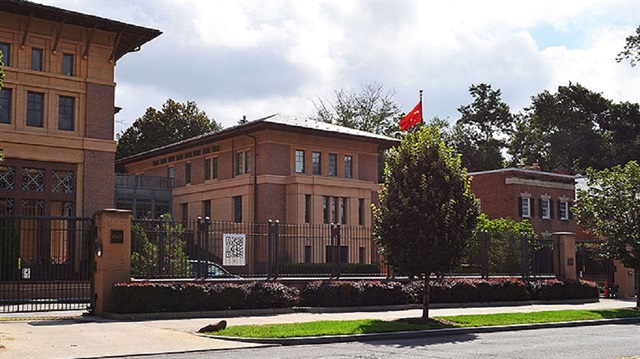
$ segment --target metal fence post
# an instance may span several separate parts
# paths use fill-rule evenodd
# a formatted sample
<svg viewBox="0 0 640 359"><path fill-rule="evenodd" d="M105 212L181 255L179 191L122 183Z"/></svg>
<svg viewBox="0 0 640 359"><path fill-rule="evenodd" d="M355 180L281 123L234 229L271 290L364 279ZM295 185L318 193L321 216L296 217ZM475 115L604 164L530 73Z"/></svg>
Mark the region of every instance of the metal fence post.
<svg viewBox="0 0 640 359"><path fill-rule="evenodd" d="M340 223L338 223L335 230L337 254L337 276L338 278L341 274L341 230Z"/></svg>
<svg viewBox="0 0 640 359"><path fill-rule="evenodd" d="M486 232L481 232L480 238L481 240L481 276L484 280L489 278L489 240L489 234Z"/></svg>
<svg viewBox="0 0 640 359"><path fill-rule="evenodd" d="M274 224L274 240L275 244L274 253L274 265L275 263L274 272L274 278L278 278L279 276L279 224L279 220L276 220Z"/></svg>
<svg viewBox="0 0 640 359"><path fill-rule="evenodd" d="M267 278L271 277L273 273L272 274L273 264L273 221L269 219L268 224L267 249Z"/></svg>

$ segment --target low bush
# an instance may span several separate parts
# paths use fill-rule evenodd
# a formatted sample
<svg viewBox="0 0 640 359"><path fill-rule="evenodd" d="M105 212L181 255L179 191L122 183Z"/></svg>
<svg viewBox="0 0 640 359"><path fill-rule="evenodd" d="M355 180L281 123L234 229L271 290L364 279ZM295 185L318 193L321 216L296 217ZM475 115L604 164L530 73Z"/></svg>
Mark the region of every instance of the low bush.
<svg viewBox="0 0 640 359"><path fill-rule="evenodd" d="M248 290L246 286L234 283L213 283L207 285L206 290L207 295L204 309L209 311L232 310L243 309L247 308L247 302Z"/></svg>
<svg viewBox="0 0 640 359"><path fill-rule="evenodd" d="M408 294L400 283L396 282L366 281L315 281L307 284L301 293L301 305L311 307L349 307L362 306L385 305L407 304L410 299Z"/></svg>
<svg viewBox="0 0 640 359"><path fill-rule="evenodd" d="M299 298L299 292L296 288L287 286L278 282L254 282L246 285L247 291L248 292L246 301L248 308L262 309L269 308L285 308L292 307L298 304Z"/></svg>
<svg viewBox="0 0 640 359"><path fill-rule="evenodd" d="M578 299L598 298L599 296L597 284L593 282L581 280L577 281L563 281L555 279L548 279L528 282L527 287L529 294L531 300L540 300L544 301L555 300Z"/></svg>

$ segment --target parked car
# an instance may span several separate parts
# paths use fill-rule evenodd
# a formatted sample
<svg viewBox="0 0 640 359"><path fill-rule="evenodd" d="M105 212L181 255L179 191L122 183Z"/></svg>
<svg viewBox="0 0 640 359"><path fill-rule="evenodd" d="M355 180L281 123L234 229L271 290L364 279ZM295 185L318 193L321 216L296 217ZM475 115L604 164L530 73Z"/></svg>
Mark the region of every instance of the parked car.
<svg viewBox="0 0 640 359"><path fill-rule="evenodd" d="M188 260L191 265L191 271L193 275L197 278L241 278L236 275L231 273L219 264L211 261Z"/></svg>

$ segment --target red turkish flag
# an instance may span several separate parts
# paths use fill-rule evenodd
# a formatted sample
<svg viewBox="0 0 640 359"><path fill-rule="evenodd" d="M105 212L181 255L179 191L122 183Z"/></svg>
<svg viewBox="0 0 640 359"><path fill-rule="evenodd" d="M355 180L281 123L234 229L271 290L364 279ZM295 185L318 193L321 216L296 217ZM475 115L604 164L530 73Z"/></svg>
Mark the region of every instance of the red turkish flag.
<svg viewBox="0 0 640 359"><path fill-rule="evenodd" d="M405 131L409 129L422 121L422 105L421 101L399 122L399 126L402 131Z"/></svg>

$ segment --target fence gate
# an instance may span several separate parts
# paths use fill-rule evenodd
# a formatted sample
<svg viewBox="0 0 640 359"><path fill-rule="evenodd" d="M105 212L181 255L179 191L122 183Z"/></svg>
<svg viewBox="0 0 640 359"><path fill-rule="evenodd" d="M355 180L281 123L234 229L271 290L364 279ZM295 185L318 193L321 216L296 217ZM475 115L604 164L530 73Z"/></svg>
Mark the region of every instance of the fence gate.
<svg viewBox="0 0 640 359"><path fill-rule="evenodd" d="M92 222L90 218L72 217L53 217L0 215L0 313L7 312L52 311L86 309L90 300L90 244Z"/></svg>

